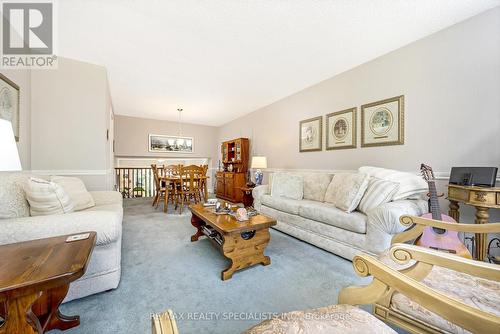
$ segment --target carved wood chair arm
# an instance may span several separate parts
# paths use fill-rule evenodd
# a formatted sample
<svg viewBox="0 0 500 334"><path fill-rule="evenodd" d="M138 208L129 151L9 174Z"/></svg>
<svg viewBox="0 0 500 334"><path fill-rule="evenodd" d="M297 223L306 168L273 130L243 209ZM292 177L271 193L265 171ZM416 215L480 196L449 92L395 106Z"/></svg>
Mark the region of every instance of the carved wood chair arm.
<svg viewBox="0 0 500 334"><path fill-rule="evenodd" d="M500 281L500 267L499 265L468 259L452 254L450 254L427 248L406 244L394 244L390 250L390 256L396 263L405 264L412 260L442 267L474 276L496 281Z"/></svg>
<svg viewBox="0 0 500 334"><path fill-rule="evenodd" d="M421 235L425 227L429 226L453 231L484 234L491 233L500 233L500 223L476 224L451 223L419 217L407 215L400 216L400 223L404 226L410 228L401 233L394 236L390 244L402 243L415 239Z"/></svg>
<svg viewBox="0 0 500 334"><path fill-rule="evenodd" d="M449 230L460 232L477 233L481 234L494 233L500 233L500 223L476 224L452 223L436 220L419 217L415 216L404 215L400 217L400 223L405 226L410 227L414 224L439 228Z"/></svg>
<svg viewBox="0 0 500 334"><path fill-rule="evenodd" d="M389 291L391 288L403 294L423 307L437 314L451 322L468 330L473 332L484 333L498 333L498 328L500 328L500 318L491 314L472 307L433 289L415 280L396 270L392 269L372 256L364 254L353 257L353 266L357 274L364 277L370 275L374 277L374 282L380 282L384 284L369 285L364 289L378 290L380 291L363 291L363 287L349 287L342 290L339 296L339 303L349 303L352 301L358 304L372 303L373 296L380 296L384 295L384 291ZM366 302L363 299L362 295L368 296Z"/></svg>

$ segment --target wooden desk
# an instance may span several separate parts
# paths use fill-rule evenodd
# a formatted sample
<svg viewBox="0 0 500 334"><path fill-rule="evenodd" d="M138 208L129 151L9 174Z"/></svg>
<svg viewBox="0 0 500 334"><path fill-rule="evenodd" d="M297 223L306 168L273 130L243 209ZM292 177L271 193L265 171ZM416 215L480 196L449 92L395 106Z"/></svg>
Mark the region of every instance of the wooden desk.
<svg viewBox="0 0 500 334"><path fill-rule="evenodd" d="M454 185L450 184L448 187L448 200L450 201L449 208L449 215L458 222L460 217L459 210L459 203L474 206L476 210L476 215L475 224L483 224L488 223L489 215L488 210L491 208L500 209L500 187L486 187L468 186ZM475 258L480 261L484 261L486 257L486 251L487 235L481 234L475 234Z"/></svg>
<svg viewBox="0 0 500 334"><path fill-rule="evenodd" d="M41 334L53 329L65 330L79 325L80 321L78 316L69 317L60 313L59 308L68 291L70 283L81 277L85 273L96 239L96 232L87 232L91 234L88 239L71 242L65 242L68 235L4 245L0 246L0 307L0 314L6 321L0 328L0 334L18 333Z"/></svg>

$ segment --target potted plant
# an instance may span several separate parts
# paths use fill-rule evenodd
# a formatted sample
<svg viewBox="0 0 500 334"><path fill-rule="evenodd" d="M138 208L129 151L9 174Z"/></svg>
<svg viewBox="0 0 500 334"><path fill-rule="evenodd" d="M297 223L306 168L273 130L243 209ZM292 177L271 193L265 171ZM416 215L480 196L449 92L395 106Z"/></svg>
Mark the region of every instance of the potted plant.
<svg viewBox="0 0 500 334"><path fill-rule="evenodd" d="M143 197L143 194L145 190L144 188L140 186L137 186L133 188L133 191L134 197Z"/></svg>

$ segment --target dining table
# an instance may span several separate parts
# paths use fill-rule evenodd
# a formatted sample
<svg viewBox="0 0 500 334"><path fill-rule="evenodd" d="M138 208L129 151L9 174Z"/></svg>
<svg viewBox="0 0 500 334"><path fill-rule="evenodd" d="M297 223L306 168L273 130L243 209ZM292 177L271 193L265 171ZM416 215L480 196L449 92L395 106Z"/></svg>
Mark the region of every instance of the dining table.
<svg viewBox="0 0 500 334"><path fill-rule="evenodd" d="M168 200L169 194L170 184L174 184L173 185L172 189L176 189L176 187L175 183L181 182L180 181L180 176L178 175L161 175L163 176L159 176L160 182L165 182L166 184L165 196L164 201L164 212L167 213L168 211ZM201 176L195 176L195 180L200 181L198 182L204 181L203 184L204 201L206 202L208 199L208 184L207 180L209 179L209 176L203 175L199 175Z"/></svg>

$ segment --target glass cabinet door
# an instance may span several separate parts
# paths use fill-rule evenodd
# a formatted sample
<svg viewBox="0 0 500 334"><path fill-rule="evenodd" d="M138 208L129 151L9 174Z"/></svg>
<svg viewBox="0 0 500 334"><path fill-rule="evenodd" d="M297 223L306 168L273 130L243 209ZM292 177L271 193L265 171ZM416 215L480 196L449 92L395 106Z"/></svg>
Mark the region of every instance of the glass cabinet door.
<svg viewBox="0 0 500 334"><path fill-rule="evenodd" d="M236 158L235 160L239 162L241 161L241 142L239 141L237 141L235 147L236 145L236 151L235 156L236 154Z"/></svg>

